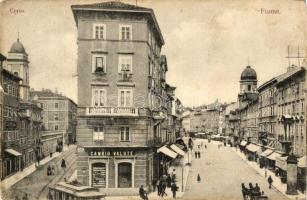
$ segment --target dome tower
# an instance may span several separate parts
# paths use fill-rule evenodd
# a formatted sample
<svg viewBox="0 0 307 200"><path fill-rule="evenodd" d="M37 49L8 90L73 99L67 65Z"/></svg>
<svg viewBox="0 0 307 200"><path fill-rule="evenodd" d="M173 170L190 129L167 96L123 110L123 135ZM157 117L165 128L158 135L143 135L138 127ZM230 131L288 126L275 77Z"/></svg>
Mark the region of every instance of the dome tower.
<svg viewBox="0 0 307 200"><path fill-rule="evenodd" d="M256 93L257 91L257 75L255 70L249 66L247 66L243 71L241 74L240 83L240 94L249 93Z"/></svg>
<svg viewBox="0 0 307 200"><path fill-rule="evenodd" d="M20 98L24 101L28 101L29 99L29 87L30 89L29 82L29 66L28 55L23 45L18 38L16 42L13 43L8 54L7 60L7 64L6 68L11 72L22 79L21 83L20 84Z"/></svg>

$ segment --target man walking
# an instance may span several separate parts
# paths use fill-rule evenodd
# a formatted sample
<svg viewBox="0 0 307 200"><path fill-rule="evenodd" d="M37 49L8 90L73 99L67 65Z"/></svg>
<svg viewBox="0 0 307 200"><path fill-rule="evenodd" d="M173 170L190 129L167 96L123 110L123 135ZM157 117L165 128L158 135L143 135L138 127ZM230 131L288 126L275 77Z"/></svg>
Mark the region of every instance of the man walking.
<svg viewBox="0 0 307 200"><path fill-rule="evenodd" d="M65 171L66 167L66 163L64 159L64 157L61 162L61 166L64 171Z"/></svg>
<svg viewBox="0 0 307 200"><path fill-rule="evenodd" d="M173 182L171 186L171 190L173 195L173 198L176 199L176 192L178 189L178 188L175 182Z"/></svg>
<svg viewBox="0 0 307 200"><path fill-rule="evenodd" d="M272 177L270 175L268 178L269 187L271 190L271 188L273 181Z"/></svg>
<svg viewBox="0 0 307 200"><path fill-rule="evenodd" d="M139 190L139 194L142 199L147 200L148 200L147 194L143 187L143 186L142 184Z"/></svg>

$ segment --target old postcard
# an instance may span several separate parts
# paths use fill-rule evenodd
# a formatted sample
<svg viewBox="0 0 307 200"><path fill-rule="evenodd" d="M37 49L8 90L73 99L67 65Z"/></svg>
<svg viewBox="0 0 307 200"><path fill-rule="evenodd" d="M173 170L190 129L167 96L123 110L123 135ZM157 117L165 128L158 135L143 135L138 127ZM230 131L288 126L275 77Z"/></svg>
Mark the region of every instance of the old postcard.
<svg viewBox="0 0 307 200"><path fill-rule="evenodd" d="M305 0L63 0L0 0L0 192L0 200L137 200L180 199L211 200L271 200L306 199L306 131L307 95L306 78L307 56L307 6Z"/></svg>

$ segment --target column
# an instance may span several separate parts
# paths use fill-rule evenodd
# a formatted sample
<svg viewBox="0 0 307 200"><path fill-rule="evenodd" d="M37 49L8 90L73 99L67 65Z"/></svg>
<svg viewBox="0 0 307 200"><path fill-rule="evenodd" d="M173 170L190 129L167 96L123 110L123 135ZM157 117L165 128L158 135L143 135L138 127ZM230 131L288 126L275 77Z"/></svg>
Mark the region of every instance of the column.
<svg viewBox="0 0 307 200"><path fill-rule="evenodd" d="M290 154L287 159L287 189L286 194L293 195L294 195L298 194L297 189L297 163L298 161L296 157L292 154Z"/></svg>

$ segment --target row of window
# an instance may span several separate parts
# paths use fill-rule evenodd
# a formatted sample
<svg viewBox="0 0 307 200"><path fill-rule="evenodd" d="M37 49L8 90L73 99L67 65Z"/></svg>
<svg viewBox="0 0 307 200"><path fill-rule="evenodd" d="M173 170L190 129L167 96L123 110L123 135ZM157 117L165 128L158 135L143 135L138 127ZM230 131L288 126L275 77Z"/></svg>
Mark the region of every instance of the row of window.
<svg viewBox="0 0 307 200"><path fill-rule="evenodd" d="M92 106L99 107L103 107L107 105L107 91L106 89L98 88L93 88L92 91ZM133 90L131 89L119 89L118 92L118 106L121 107L132 107L133 105Z"/></svg>
<svg viewBox="0 0 307 200"><path fill-rule="evenodd" d="M94 23L93 26L93 39L106 39L106 34L107 32L106 25L102 23ZM119 25L119 40L123 40L127 41L128 40L132 40L132 26L130 25Z"/></svg>
<svg viewBox="0 0 307 200"><path fill-rule="evenodd" d="M106 73L107 71L107 61L106 56L105 54L101 54L95 53L96 54L92 54L92 72L95 73L95 72ZM119 55L118 60L118 73L132 73L132 64L133 58L132 60L132 55Z"/></svg>
<svg viewBox="0 0 307 200"><path fill-rule="evenodd" d="M7 84L3 84L3 86L4 92L8 94L13 96L18 97L19 91L17 90L19 89L13 86L14 85Z"/></svg>
<svg viewBox="0 0 307 200"><path fill-rule="evenodd" d="M104 127L100 126L98 127L94 127L93 132L93 141L104 141ZM130 133L130 128L128 127L120 127L120 131L119 135L120 141L129 141L131 140Z"/></svg>

